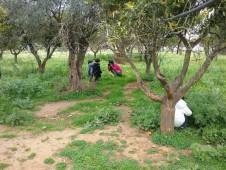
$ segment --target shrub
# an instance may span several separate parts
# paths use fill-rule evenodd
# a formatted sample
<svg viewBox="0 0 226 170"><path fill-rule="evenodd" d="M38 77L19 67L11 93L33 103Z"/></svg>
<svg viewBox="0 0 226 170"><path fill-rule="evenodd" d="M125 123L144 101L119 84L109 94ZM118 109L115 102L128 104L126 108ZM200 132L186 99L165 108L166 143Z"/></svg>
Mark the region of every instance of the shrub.
<svg viewBox="0 0 226 170"><path fill-rule="evenodd" d="M101 109L95 114L94 119L89 122L88 121L86 125L85 126L86 128L93 127L100 127L105 125L106 124L112 124L117 123L121 120L121 116L122 112L119 110L112 108L103 108Z"/></svg>
<svg viewBox="0 0 226 170"><path fill-rule="evenodd" d="M2 94L6 94L12 98L19 98L34 97L38 95L43 94L43 90L44 90L40 84L37 82L39 82L38 79L28 79L24 80L12 80L8 81L5 83L3 85L0 89L0 91Z"/></svg>
<svg viewBox="0 0 226 170"><path fill-rule="evenodd" d="M56 92L59 92L66 91L68 86L68 79L65 75L65 77L62 77L58 75L59 76L55 76L54 79L54 88Z"/></svg>
<svg viewBox="0 0 226 170"><path fill-rule="evenodd" d="M0 124L5 123L5 121L7 117L13 110L13 106L12 102L10 98L4 94L0 93L0 104L1 102L0 107Z"/></svg>
<svg viewBox="0 0 226 170"><path fill-rule="evenodd" d="M68 165L64 162L59 162L61 163L57 163L56 166L56 170L65 170L67 166Z"/></svg>
<svg viewBox="0 0 226 170"><path fill-rule="evenodd" d="M146 106L139 108L135 109L132 113L132 123L137 125L140 128L144 130L154 130L158 128L159 127L160 117L160 108L158 102L157 104L150 106Z"/></svg>
<svg viewBox="0 0 226 170"><path fill-rule="evenodd" d="M195 143L193 144L192 144L190 148L195 158L197 158L203 161L205 160L209 160L213 158L219 159L220 160L225 161L226 155L225 146L221 145L217 145L217 147L214 147L210 145L202 145Z"/></svg>
<svg viewBox="0 0 226 170"><path fill-rule="evenodd" d="M24 111L19 110L15 109L13 113L9 115L6 116L4 122L5 120L5 123L10 125L12 126L27 125L28 125L34 122L34 116L31 114Z"/></svg>
<svg viewBox="0 0 226 170"><path fill-rule="evenodd" d="M202 129L202 137L207 143L216 144L224 144L226 140L226 128L222 128L221 126L217 125L212 125L208 126Z"/></svg>
<svg viewBox="0 0 226 170"><path fill-rule="evenodd" d="M219 89L214 88L209 90L197 91L191 92L188 96L186 100L189 106L193 112L192 117L194 118L194 122L193 122L196 126L200 128L211 125L212 124L220 125L224 125L226 122L226 113L225 115L226 106L224 102L222 94Z"/></svg>
<svg viewBox="0 0 226 170"><path fill-rule="evenodd" d="M193 112L191 119L190 119L193 124L197 127L198 127L202 137L207 143L217 144L221 144L225 142L226 138L226 131L225 127L226 121L226 113L225 115L226 106L224 102L223 96L219 89L215 88L211 89L210 89L203 91L195 91L190 93L187 98L187 101L189 105Z"/></svg>
<svg viewBox="0 0 226 170"><path fill-rule="evenodd" d="M14 100L13 104L18 107L22 109L29 109L33 108L34 104L33 106L33 101L31 101L28 97L24 99L18 99L18 98L15 100Z"/></svg>

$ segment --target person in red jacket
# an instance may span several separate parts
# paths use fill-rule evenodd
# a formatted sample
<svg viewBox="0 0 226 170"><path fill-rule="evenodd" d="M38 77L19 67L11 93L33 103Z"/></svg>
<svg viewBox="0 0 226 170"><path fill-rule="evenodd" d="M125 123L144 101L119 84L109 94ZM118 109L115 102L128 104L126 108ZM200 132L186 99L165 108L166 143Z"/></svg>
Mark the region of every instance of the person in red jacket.
<svg viewBox="0 0 226 170"><path fill-rule="evenodd" d="M120 66L117 64L113 62L115 61L109 60L108 66L108 70L112 72L115 76L122 76L122 70Z"/></svg>

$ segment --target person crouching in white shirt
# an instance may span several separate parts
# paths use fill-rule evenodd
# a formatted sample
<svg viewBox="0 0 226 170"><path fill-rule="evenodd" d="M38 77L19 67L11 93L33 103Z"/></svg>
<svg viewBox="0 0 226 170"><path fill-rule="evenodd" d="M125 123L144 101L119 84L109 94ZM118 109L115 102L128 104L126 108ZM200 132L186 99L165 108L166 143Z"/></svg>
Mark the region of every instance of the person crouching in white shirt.
<svg viewBox="0 0 226 170"><path fill-rule="evenodd" d="M182 99L181 99L176 103L175 108L175 114L174 123L174 127L178 127L185 128L186 126L187 121L186 118L187 120L186 116L190 116L192 115L192 111L188 108L187 103Z"/></svg>

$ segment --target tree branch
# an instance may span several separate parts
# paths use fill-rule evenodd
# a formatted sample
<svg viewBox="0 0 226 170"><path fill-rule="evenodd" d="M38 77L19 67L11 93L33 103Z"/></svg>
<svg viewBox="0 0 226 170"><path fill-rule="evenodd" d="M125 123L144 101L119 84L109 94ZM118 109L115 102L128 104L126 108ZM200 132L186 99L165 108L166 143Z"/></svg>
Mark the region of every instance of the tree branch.
<svg viewBox="0 0 226 170"><path fill-rule="evenodd" d="M202 65L198 72L189 80L185 86L178 91L178 94L182 94L182 95L186 94L186 93L191 87L193 85L200 80L208 68L212 61L217 55L220 52L225 49L226 49L226 44L225 44L221 46L220 46L216 49L208 56L207 56L205 61Z"/></svg>
<svg viewBox="0 0 226 170"><path fill-rule="evenodd" d="M207 28L202 35L197 39L194 42L190 43L189 42L182 34L179 34L178 36L184 44L186 48L186 51L184 59L183 66L181 72L174 80L171 86L172 91L175 92L176 92L183 83L185 76L187 72L189 66L191 53L193 48L202 40L202 38L206 36L208 32Z"/></svg>
<svg viewBox="0 0 226 170"><path fill-rule="evenodd" d="M138 85L140 88L144 93L144 94L152 100L158 102L160 102L161 103L163 99L164 98L156 94L148 88L147 87L143 81L142 83L142 80L135 65L134 64L131 60L131 57L128 57L126 53L124 52L126 51L123 51L123 55L129 63L131 66L136 76Z"/></svg>
<svg viewBox="0 0 226 170"><path fill-rule="evenodd" d="M176 19L190 14L201 10L201 9L205 8L209 6L215 2L217 1L215 0L209 0L208 2L204 3L201 5L186 12L184 12L175 16L171 18L165 19L163 20L164 22L171 21Z"/></svg>

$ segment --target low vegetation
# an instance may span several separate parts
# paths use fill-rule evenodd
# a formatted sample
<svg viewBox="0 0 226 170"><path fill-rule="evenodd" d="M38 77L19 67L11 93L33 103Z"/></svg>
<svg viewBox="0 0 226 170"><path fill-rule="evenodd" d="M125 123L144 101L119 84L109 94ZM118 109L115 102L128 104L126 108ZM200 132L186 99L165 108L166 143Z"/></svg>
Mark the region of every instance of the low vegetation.
<svg viewBox="0 0 226 170"><path fill-rule="evenodd" d="M126 84L137 81L136 80L131 69L127 64L122 65L124 72L123 77L114 77L107 69L107 60L113 56L103 54L98 56L101 60L101 65L103 73L100 82L96 83L95 87L89 88L82 92L68 92L67 89L68 84L67 80L68 72L66 65L66 58L53 57L52 62L48 63L45 74L40 74L36 73L33 58L28 60L26 52L20 59L17 64L12 64L13 60L12 56L8 56L7 60L1 62L2 78L0 81L0 124L17 127L36 132L43 132L53 130L62 130L69 127L78 127L82 128L81 133L86 133L103 128L107 125L115 125L121 121L124 113L116 107L122 105L127 106L132 109L130 118L134 127L139 128L151 133L150 139L157 144L172 147L179 151L186 149L192 153L192 157L181 153L178 155L165 155L164 157L166 164L160 164L160 169L191 169L195 167L197 169L224 169L226 160L225 159L226 154L225 150L226 132L225 123L226 121L225 106L226 92L225 88L226 80L222 78L226 76L225 62L225 58L220 56L218 58L209 69L207 73L189 92L184 98L193 112L192 116L188 118L188 126L185 130L175 129L174 136L161 135L159 131L160 115L160 104L150 101L141 90L137 89L129 94L124 94ZM94 144L84 141L75 140L60 152L60 156L66 157L70 159L74 169L153 169L155 164L152 160L146 160L144 165L139 164L137 160L126 159L116 160L116 153L121 153L128 144L125 140L102 142L104 141L98 141ZM38 106L42 105L47 102L53 102L65 100L70 101L78 101L82 99L90 99L86 101L78 103L59 112L58 116L65 119L52 122L39 121L34 114ZM139 60L139 58L134 58L144 80L153 88L156 93L163 93L159 87L159 84L153 76L143 73L144 66ZM165 61L162 66L167 74L178 74L170 68L177 66L183 60L169 53ZM43 160L45 164L55 164L55 168L58 170L66 169L68 163L62 162L55 162L51 157ZM199 62L192 61L192 69L188 71L190 75L194 70L199 68ZM11 139L18 136L7 133L0 135L0 138ZM86 76L87 66L85 65L83 69L85 84L90 85ZM159 150L150 149L146 152L151 155L159 152ZM101 136L117 136L117 133L102 133ZM27 159L34 159L37 153L31 153ZM0 169L4 169L9 164L0 163ZM101 100L92 101L93 97L99 97ZM136 154L136 150L130 150L130 154ZM71 114L76 111L81 112L81 114ZM217 80L217 76L223 77ZM92 56L87 56L87 61L88 59Z"/></svg>

